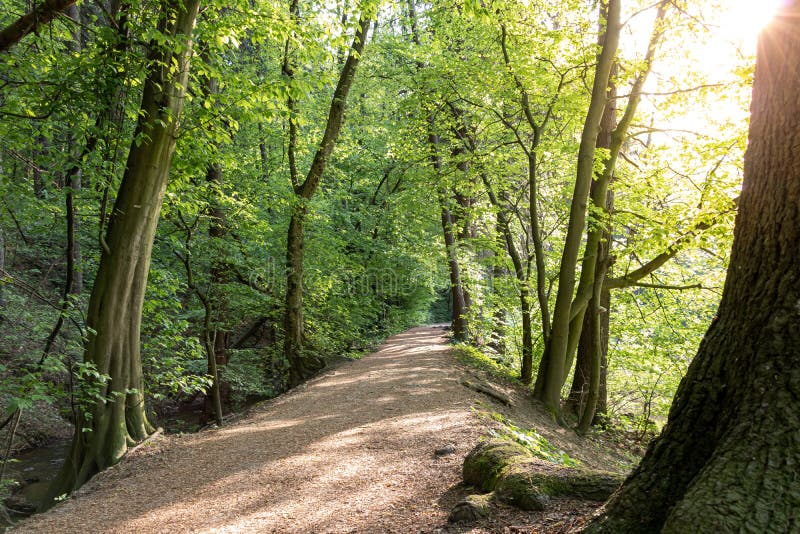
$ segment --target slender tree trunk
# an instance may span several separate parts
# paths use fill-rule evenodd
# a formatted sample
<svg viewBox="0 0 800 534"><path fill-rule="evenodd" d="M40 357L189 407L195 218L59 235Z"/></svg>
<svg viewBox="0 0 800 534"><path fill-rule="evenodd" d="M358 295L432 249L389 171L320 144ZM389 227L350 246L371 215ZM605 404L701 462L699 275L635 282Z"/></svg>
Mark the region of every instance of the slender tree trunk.
<svg viewBox="0 0 800 534"><path fill-rule="evenodd" d="M204 335L208 358L208 371L213 379L210 398L215 419L218 425L222 425L222 386L219 373L219 367L227 365L228 361L227 350L227 342L228 332L212 324L214 312L219 317L224 316L228 310L223 298L213 299L211 292L223 285L226 281L226 264L220 250L216 250L210 273L210 279L209 290L206 296L207 304L205 308ZM219 202L213 202L209 209L210 222L209 235L213 243L219 243L225 238L227 231L225 214ZM216 197L220 197L223 177L221 165L213 163L208 166L207 173L207 181L219 190L214 193ZM216 92L216 84L210 81L209 85L212 92Z"/></svg>
<svg viewBox="0 0 800 534"><path fill-rule="evenodd" d="M619 123L611 132L608 139L602 142L608 142L609 154L604 163L602 172L598 174L591 187L591 203L604 218L608 220L610 211L609 201L611 197L609 190L616 167L616 163L627 135L628 129L634 118L641 98L641 93L650 71L655 53L663 33L664 20L667 12L668 2L661 2L658 8L654 26L644 60L644 67L633 83L624 114ZM577 347L586 307L594 292L594 286L603 283L604 275L599 277L596 273L601 265L600 257L603 253L603 236L611 236L605 219L589 226L578 287L570 309L569 335L566 351L566 362L562 384L568 377ZM615 89L612 85L609 89L609 99L616 95Z"/></svg>
<svg viewBox="0 0 800 534"><path fill-rule="evenodd" d="M529 213L531 225L531 240L533 244L536 276L536 290L540 311L542 337L546 345L549 339L551 327L550 309L547 288L547 274L542 235L539 222L537 162L536 146L532 146L528 154L529 192ZM538 145L538 140L534 143Z"/></svg>
<svg viewBox="0 0 800 534"><path fill-rule="evenodd" d="M221 244L228 234L227 217L219 199L221 192L223 177L223 171L221 165L214 163L208 166L207 175L207 180L219 189L214 195L216 199L209 208L210 225L209 230L209 237L217 244ZM226 262L219 247L215 247L216 256L211 268L211 288L218 288L229 281L228 270ZM226 366L229 359L227 351L228 340L230 332L218 326L214 328L215 347L214 352L217 365ZM216 299L216 315L220 318L224 317L228 311L227 301L221 296Z"/></svg>
<svg viewBox="0 0 800 534"><path fill-rule="evenodd" d="M580 416L585 406L586 396L589 390L590 370L595 358L600 362L600 376L598 396L593 424L598 424L607 413L607 357L609 338L609 327L611 294L609 290L604 288L601 292L599 310L596 306L594 298L590 301L588 309L595 310L599 314L600 328L600 344L597 348L593 329L591 325L591 314L586 314L579 342L574 376L569 395L565 404L565 411Z"/></svg>
<svg viewBox="0 0 800 534"><path fill-rule="evenodd" d="M800 458L800 348L800 268L800 156L796 149L800 139L800 3L794 0L781 11L777 19L761 33L757 55L748 149L745 158L744 179L734 233L732 254L719 311L680 385L662 434L652 443L639 466L584 531L618 533L661 532L797 532L800 528L800 479L796 476Z"/></svg>
<svg viewBox="0 0 800 534"><path fill-rule="evenodd" d="M534 390L534 397L543 402L546 408L557 417L560 413L560 391L565 379L573 294L575 286L575 273L586 219L587 205L593 173L595 146L606 102L609 77L618 45L620 30L620 0L609 0L602 6L602 47L598 58L592 92L592 96L583 131L579 150L576 180L570 210L569 223L559 273L559 285L553 314L551 332L540 366Z"/></svg>
<svg viewBox="0 0 800 534"><path fill-rule="evenodd" d="M459 262L457 254L457 245L450 211L442 203L441 212L441 219L450 275L452 302L452 330L454 339L464 343L468 338L467 307L463 289ZM440 201L444 203L442 198Z"/></svg>
<svg viewBox="0 0 800 534"><path fill-rule="evenodd" d="M60 332L65 320L66 315L73 304L72 299L74 295L79 295L82 291L83 280L80 268L80 245L77 235L78 225L75 206L75 195L81 191L81 161L83 154L77 152L76 159L64 175L66 240L66 267L65 280L60 307L60 312L55 325L46 340L40 361L42 365L50 353L56 338ZM81 48L80 27L76 25L70 47L73 52L79 53ZM73 5L66 9L66 15L80 22L80 13L77 7ZM74 141L72 134L70 133L67 140L68 152L72 154Z"/></svg>
<svg viewBox="0 0 800 534"><path fill-rule="evenodd" d="M516 246L510 224L509 214L500 203L486 175L482 174L482 179L491 204L496 208L498 221L497 226L503 239L503 243L514 268L517 281L522 319L522 362L520 376L524 383L530 383L532 379L533 354L532 315L532 302L530 291L528 273L522 261L522 256Z"/></svg>
<svg viewBox="0 0 800 534"><path fill-rule="evenodd" d="M221 318L227 315L228 309L224 294L220 289L227 281L227 265L221 245L227 234L227 220L222 204L223 170L221 164L211 160L206 169L206 181L212 188L212 199L208 207L208 213L210 221L208 233L211 241L214 256L211 264L208 290L201 296L198 289L194 289L203 302L205 313L204 320L203 339L207 355L207 370L213 381L210 393L206 398L206 413L213 414L216 423L221 426L223 422L223 385L220 379L219 368L228 364L227 348L228 332L219 327ZM208 97L218 94L220 89L218 80L213 77L208 77L205 82L204 95ZM191 260L187 254L187 270Z"/></svg>
<svg viewBox="0 0 800 534"><path fill-rule="evenodd" d="M34 195L37 199L44 199L46 186L42 175L43 173L42 169L37 162L42 159L41 156L45 155L45 147L46 139L42 136L37 136L35 143L35 147L32 151L32 159L34 164L31 170L33 191Z"/></svg>
<svg viewBox="0 0 800 534"><path fill-rule="evenodd" d="M296 125L294 118L290 118L290 150L289 156L295 200L287 237L287 290L285 302L284 329L284 355L290 363L290 385L295 386L318 371L324 363L320 358L311 358L303 352L303 283L304 226L307 214L308 202L314 194L322 178L343 124L347 97L354 81L358 65L364 50L370 27L370 17L362 12L350 51L342 69L330 106L324 133L305 179L302 183L298 183L293 143L297 141ZM291 78L292 74L287 43L283 72ZM296 12L296 1L293 8Z"/></svg>
<svg viewBox="0 0 800 534"><path fill-rule="evenodd" d="M599 304L593 295L588 304L589 313L584 315L578 343L576 366L570 393L565 404L565 409L569 412L576 414L579 418L587 407L586 401L591 382L591 370L596 361L600 363L600 379L599 390L605 382L603 359L606 355L608 346L608 337L610 293L607 289L602 289ZM616 62L612 70L607 94L608 98L601 122L596 147L603 149L610 150L612 146L612 137L617 124L616 118L617 94L616 85L613 79L616 74L617 68ZM587 248L593 245L598 265L607 265L609 261L612 233L610 220L602 224L600 240L596 243L588 243ZM594 273L593 290L598 287L603 288L607 269L599 269ZM609 189L601 203L609 215L613 209L613 191ZM597 187L601 176L591 183L590 198L599 198ZM594 314L600 314L599 322L600 331L599 346L594 325L595 319ZM602 396L598 390L598 403ZM591 409L597 410L597 405ZM608 301L604 306L604 300Z"/></svg>
<svg viewBox="0 0 800 534"><path fill-rule="evenodd" d="M497 307L492 318L492 331L490 340L488 344L491 348L501 354L505 354L507 349L505 338L507 334L507 311L501 307ZM492 272L493 279L509 275L505 270L498 266L494 266Z"/></svg>
<svg viewBox="0 0 800 534"><path fill-rule="evenodd" d="M616 87L613 81L616 71L616 62L612 69L608 90L608 99L601 123L596 147L606 149L610 152L604 163L603 169L592 182L590 196L592 203L607 220L599 221L589 228L578 288L572 304L569 336L566 356L565 381L571 368L573 356L576 351L585 350L578 357L584 360L577 366L573 383L573 391L579 396L581 391L588 394L580 405L581 421L585 421L585 413L595 414L602 390L605 404L605 366L603 362L607 355L608 343L609 307L599 302L608 291L604 289L606 276L611 260L610 250L612 239L610 215L613 210L613 190L610 189L619 155L641 98L641 93L652 66L655 53L662 36L668 3L664 2L659 5L644 62L644 67L633 83L626 107L620 122L616 125ZM604 308L607 312L601 317L596 316ZM586 374L594 369L601 375ZM572 408L576 400L573 395ZM610 295L606 296L610 305ZM584 433L589 427L581 429Z"/></svg>
<svg viewBox="0 0 800 534"><path fill-rule="evenodd" d="M441 222L449 270L451 303L451 328L454 340L465 343L468 339L468 321L467 316L468 306L461 275L461 270L458 255L458 245L456 235L454 218L449 208L450 196L444 187L440 186L437 193L441 212ZM442 158L439 153L440 137L435 131L435 120L433 116L428 116L428 142L430 150L430 161L437 180L441 179L442 169ZM419 44L418 39L415 34L415 43Z"/></svg>
<svg viewBox="0 0 800 534"><path fill-rule="evenodd" d="M597 265L596 275L601 281L594 286L594 293L591 299L591 305L588 309L588 328L591 333L591 356L588 377L588 387L584 405L580 415L577 430L579 434L586 434L594 420L599 398L603 371L601 357L603 340L602 331L602 315L608 315L602 313L600 305L603 290L602 280L605 276L607 264L602 262ZM601 252L605 247L601 243L600 248Z"/></svg>
<svg viewBox="0 0 800 534"><path fill-rule="evenodd" d="M4 321L6 313L6 302L4 290L4 283L1 279L5 276L1 273L5 273L5 241L3 229L0 225L0 324Z"/></svg>
<svg viewBox="0 0 800 534"><path fill-rule="evenodd" d="M262 171L265 182L268 182L270 177L269 160L266 139L263 135L263 126L260 122L258 125L259 133L259 153Z"/></svg>
<svg viewBox="0 0 800 534"><path fill-rule="evenodd" d="M440 187L438 194L441 212L441 222L449 270L452 318L451 323L451 328L455 341L466 342L468 338L467 305L462 282L455 228L454 218L448 207L448 195L444 188ZM429 134L429 143L431 150L431 160L437 179L441 177L442 167L442 159L438 152L440 141L439 135L434 133L434 120L431 116L429 120L431 132Z"/></svg>
<svg viewBox="0 0 800 534"><path fill-rule="evenodd" d="M307 210L304 204L297 204L293 210L288 230L287 253L286 263L287 267L287 283L284 322L284 353L288 358L290 366L290 386L295 387L308 377L312 376L325 365L320 359L302 353L302 349L304 341L303 296L304 221L307 215Z"/></svg>
<svg viewBox="0 0 800 534"><path fill-rule="evenodd" d="M162 4L160 29L178 38L180 45L175 52L151 43L141 109L124 176L118 193L105 242L108 248L103 251L87 314L87 322L90 332L85 348L84 360L95 366L98 372L109 377L108 381L95 383L104 399L87 408L91 418L79 417L71 450L59 475L50 488L51 497L71 492L96 473L119 461L130 445L145 438L153 430L145 415L140 348L140 321L154 236L167 183L187 85L192 48L191 36L199 6L198 0L179 1L169 0Z"/></svg>

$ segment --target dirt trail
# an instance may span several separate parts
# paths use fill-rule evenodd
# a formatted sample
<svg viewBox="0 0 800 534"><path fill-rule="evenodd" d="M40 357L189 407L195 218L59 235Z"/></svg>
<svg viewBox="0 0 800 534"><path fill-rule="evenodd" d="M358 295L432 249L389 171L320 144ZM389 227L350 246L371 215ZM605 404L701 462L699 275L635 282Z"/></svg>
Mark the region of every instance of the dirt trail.
<svg viewBox="0 0 800 534"><path fill-rule="evenodd" d="M37 516L18 526L18 532L365 532L432 532L443 526L458 491L462 459L479 437L481 426L470 410L477 395L457 383L461 374L445 343L442 328L420 327L390 338L377 353L341 366L277 400L254 409L245 419L219 430L190 435L160 438L120 465L92 481L78 495L44 515ZM433 450L449 443L456 444L456 454L437 458Z"/></svg>

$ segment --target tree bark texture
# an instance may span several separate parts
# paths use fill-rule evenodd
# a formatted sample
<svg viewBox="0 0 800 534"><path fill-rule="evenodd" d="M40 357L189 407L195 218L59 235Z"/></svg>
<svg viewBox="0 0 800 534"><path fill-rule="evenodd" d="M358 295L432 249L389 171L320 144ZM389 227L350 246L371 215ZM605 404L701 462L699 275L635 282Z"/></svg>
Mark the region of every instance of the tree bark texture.
<svg viewBox="0 0 800 534"><path fill-rule="evenodd" d="M733 249L720 308L676 394L667 423L660 437L652 443L641 463L597 518L587 525L584 532L632 533L637 532L800 532L800 431L800 284L800 156L797 150L800 140L800 2L794 0L760 36L755 75L748 149L745 158L744 180L735 227Z"/></svg>
<svg viewBox="0 0 800 534"><path fill-rule="evenodd" d="M166 0L161 7L161 30L174 36L181 44L176 52L152 43L149 55L149 70L146 77L140 113L125 171L115 203L106 239L108 249L103 251L88 309L87 322L90 332L85 347L84 360L94 365L98 372L110 378L106 383L97 383L102 398L87 408L92 417L80 417L70 452L58 477L51 488L51 497L73 491L96 473L118 462L132 444L145 438L153 430L145 415L140 350L140 321L154 236L167 183L187 85L192 48L191 36L199 7L199 0Z"/></svg>

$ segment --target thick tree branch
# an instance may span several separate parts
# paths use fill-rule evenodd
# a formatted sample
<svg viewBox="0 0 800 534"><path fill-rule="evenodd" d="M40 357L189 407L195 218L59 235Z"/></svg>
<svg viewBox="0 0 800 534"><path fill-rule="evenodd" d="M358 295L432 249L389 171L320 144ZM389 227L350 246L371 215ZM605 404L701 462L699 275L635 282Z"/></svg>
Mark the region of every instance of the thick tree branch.
<svg viewBox="0 0 800 534"><path fill-rule="evenodd" d="M0 33L0 53L6 52L29 33L37 31L38 27L52 21L58 14L72 5L75 4L75 0L45 0L44 2L35 6L32 10L4 28Z"/></svg>

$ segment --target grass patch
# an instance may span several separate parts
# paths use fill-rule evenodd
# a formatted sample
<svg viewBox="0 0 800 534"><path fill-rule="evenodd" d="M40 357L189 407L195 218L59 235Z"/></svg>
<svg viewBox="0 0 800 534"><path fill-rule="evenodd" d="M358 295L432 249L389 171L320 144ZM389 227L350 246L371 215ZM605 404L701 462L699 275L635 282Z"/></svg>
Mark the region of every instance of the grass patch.
<svg viewBox="0 0 800 534"><path fill-rule="evenodd" d="M458 344L453 347L454 354L459 361L471 367L484 371L493 377L498 378L523 385L517 372L513 369L501 363L489 356L481 352L478 348L465 344Z"/></svg>
<svg viewBox="0 0 800 534"><path fill-rule="evenodd" d="M552 444L543 436L533 429L527 429L517 426L507 418L501 414L494 412L487 415L493 420L501 424L502 428L499 430L489 430L490 435L511 440L523 446L527 449L536 457L547 461L553 463L567 467L577 467L581 465L580 461L571 457L565 452L559 449Z"/></svg>

